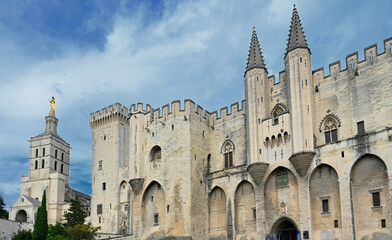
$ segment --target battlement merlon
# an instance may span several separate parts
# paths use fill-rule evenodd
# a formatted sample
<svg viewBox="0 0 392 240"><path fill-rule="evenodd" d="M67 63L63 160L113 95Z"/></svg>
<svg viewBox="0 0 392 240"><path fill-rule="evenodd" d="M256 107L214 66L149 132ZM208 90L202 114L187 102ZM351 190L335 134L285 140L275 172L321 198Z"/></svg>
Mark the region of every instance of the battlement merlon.
<svg viewBox="0 0 392 240"><path fill-rule="evenodd" d="M97 111L90 114L90 125L91 127L95 124L103 122L112 119L113 117L117 117L119 119L125 120L128 118L129 114L128 108L124 106L123 106L118 102L113 105L111 105L107 107Z"/></svg>

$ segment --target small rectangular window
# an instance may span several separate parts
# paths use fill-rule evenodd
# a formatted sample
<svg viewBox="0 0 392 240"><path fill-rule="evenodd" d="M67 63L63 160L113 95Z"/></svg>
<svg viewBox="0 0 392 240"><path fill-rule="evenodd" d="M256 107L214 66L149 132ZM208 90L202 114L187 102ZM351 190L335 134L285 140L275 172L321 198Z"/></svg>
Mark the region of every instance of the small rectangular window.
<svg viewBox="0 0 392 240"><path fill-rule="evenodd" d="M43 152L42 155L45 156L45 148L43 148Z"/></svg>
<svg viewBox="0 0 392 240"><path fill-rule="evenodd" d="M62 153L61 156L61 161L64 161L64 153Z"/></svg>
<svg viewBox="0 0 392 240"><path fill-rule="evenodd" d="M322 202L322 212L324 213L328 213L329 211L329 200L327 199L323 199Z"/></svg>
<svg viewBox="0 0 392 240"><path fill-rule="evenodd" d="M365 134L365 132L364 121L359 121L361 122L357 122L357 127L358 135Z"/></svg>
<svg viewBox="0 0 392 240"><path fill-rule="evenodd" d="M344 158L345 154L344 156L344 151L341 152L341 157Z"/></svg>
<svg viewBox="0 0 392 240"><path fill-rule="evenodd" d="M98 162L99 166L98 164L98 171L101 171L102 169L102 165L103 161L101 160L99 161Z"/></svg>
<svg viewBox="0 0 392 240"><path fill-rule="evenodd" d="M55 158L57 159L58 152L56 148L55 153Z"/></svg>
<svg viewBox="0 0 392 240"><path fill-rule="evenodd" d="M38 149L36 149L36 152L35 157L38 157Z"/></svg>
<svg viewBox="0 0 392 240"><path fill-rule="evenodd" d="M338 228L338 220L334 220L334 227L337 228Z"/></svg>
<svg viewBox="0 0 392 240"><path fill-rule="evenodd" d="M97 214L102 214L102 208L103 208L102 204L98 204L97 207Z"/></svg>
<svg viewBox="0 0 392 240"><path fill-rule="evenodd" d="M381 226L382 228L386 228L386 219L381 219Z"/></svg>
<svg viewBox="0 0 392 240"><path fill-rule="evenodd" d="M101 217L99 217L99 223L101 223Z"/></svg>
<svg viewBox="0 0 392 240"><path fill-rule="evenodd" d="M57 170L57 161L55 161L54 166L54 170Z"/></svg>
<svg viewBox="0 0 392 240"><path fill-rule="evenodd" d="M376 207L381 206L380 197L380 192L373 192L372 194L373 202L373 206Z"/></svg>
<svg viewBox="0 0 392 240"><path fill-rule="evenodd" d="M159 225L159 215L160 214L156 213L154 215L154 223L155 227L157 225Z"/></svg>
<svg viewBox="0 0 392 240"><path fill-rule="evenodd" d="M103 190L106 190L106 182L103 182L102 187Z"/></svg>
<svg viewBox="0 0 392 240"><path fill-rule="evenodd" d="M256 220L256 208L251 209L253 210L253 219Z"/></svg>

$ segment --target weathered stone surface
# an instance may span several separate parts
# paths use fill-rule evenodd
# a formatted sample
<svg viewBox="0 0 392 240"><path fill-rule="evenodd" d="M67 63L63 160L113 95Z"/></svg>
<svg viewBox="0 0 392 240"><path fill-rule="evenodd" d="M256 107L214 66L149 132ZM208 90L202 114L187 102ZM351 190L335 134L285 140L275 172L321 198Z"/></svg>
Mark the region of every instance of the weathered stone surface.
<svg viewBox="0 0 392 240"><path fill-rule="evenodd" d="M315 153L316 152L299 152L301 153L296 153L292 155L289 159L290 161L293 165L300 176L303 177L305 176L309 168L311 163L313 160Z"/></svg>
<svg viewBox="0 0 392 240"><path fill-rule="evenodd" d="M266 172L269 165L269 163L263 162L256 162L249 164L249 165L247 169L251 175L256 184L259 186L262 181L264 177Z"/></svg>
<svg viewBox="0 0 392 240"><path fill-rule="evenodd" d="M136 179L132 179L129 181L129 185L130 184L132 189L137 196L140 192L140 191L142 188L144 181L144 179L142 178L134 178Z"/></svg>

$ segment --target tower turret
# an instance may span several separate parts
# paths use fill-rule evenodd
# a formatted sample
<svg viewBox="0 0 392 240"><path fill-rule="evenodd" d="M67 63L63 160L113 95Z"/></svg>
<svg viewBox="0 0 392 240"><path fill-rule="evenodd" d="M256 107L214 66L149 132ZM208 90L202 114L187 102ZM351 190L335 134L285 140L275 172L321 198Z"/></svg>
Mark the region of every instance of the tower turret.
<svg viewBox="0 0 392 240"><path fill-rule="evenodd" d="M262 137L262 127L259 123L264 116L265 108L264 103L264 99L266 99L266 85L268 81L268 73L263 58L255 28L253 29L245 75L245 90L247 122L247 130L248 134L247 139L248 150L247 157L249 163L261 161Z"/></svg>
<svg viewBox="0 0 392 240"><path fill-rule="evenodd" d="M296 7L294 6L285 57L286 81L289 86L286 93L290 112L292 118L291 125L292 139L291 137L292 153L290 160L301 176L305 175L309 167L314 155L313 136L314 121L313 117L314 108L312 78L312 70L311 55Z"/></svg>

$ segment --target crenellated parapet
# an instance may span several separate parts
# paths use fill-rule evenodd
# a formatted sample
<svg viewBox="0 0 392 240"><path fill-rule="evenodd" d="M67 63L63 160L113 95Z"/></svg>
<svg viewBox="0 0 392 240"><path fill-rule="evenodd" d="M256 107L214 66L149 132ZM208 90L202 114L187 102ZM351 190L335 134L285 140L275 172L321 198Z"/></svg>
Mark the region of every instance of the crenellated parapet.
<svg viewBox="0 0 392 240"><path fill-rule="evenodd" d="M341 60L329 64L329 73L330 74L326 75L324 68L320 68L313 71L313 78L314 86L316 86L316 93L320 86L328 84L333 82L338 79L342 79L345 78L350 79L354 79L361 75L361 71L367 70L367 69L380 63L392 57L392 52L391 48L392 42L392 37L389 38L384 40L384 52L379 53L377 44L370 45L364 49L364 59L362 60L359 59L359 55L357 51L347 55L345 60L346 68L342 69Z"/></svg>
<svg viewBox="0 0 392 240"><path fill-rule="evenodd" d="M120 122L124 124L128 121L129 113L128 108L127 108L123 106L119 103L115 103L114 105L111 105L107 107L90 114L90 126L92 129L114 122Z"/></svg>

